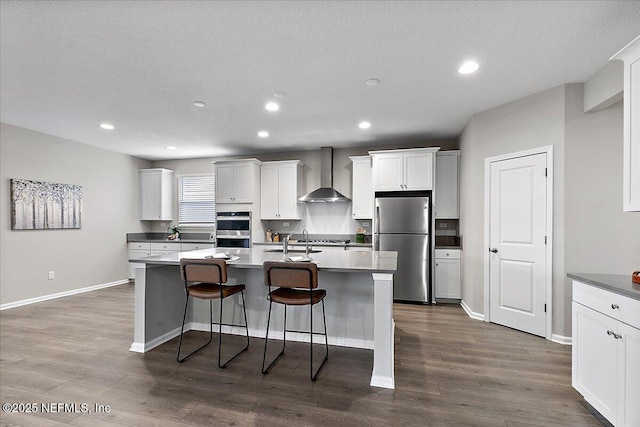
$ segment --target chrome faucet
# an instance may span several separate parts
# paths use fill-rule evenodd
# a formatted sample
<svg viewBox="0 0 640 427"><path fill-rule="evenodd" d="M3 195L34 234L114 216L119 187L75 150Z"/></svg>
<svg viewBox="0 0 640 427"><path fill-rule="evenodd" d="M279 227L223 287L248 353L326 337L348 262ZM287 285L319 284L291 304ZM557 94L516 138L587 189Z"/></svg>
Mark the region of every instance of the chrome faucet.
<svg viewBox="0 0 640 427"><path fill-rule="evenodd" d="M309 258L309 240L308 233L307 229L303 229L303 232L302 232L305 239L305 257L308 258Z"/></svg>
<svg viewBox="0 0 640 427"><path fill-rule="evenodd" d="M287 254L288 253L288 249L289 239L291 238L292 234L288 234L283 240L283 254Z"/></svg>

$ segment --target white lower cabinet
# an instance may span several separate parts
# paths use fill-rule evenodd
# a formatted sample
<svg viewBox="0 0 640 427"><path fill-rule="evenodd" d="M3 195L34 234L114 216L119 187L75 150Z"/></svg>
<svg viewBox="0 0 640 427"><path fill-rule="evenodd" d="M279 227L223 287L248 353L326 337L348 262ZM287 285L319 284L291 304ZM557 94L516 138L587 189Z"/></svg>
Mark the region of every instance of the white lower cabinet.
<svg viewBox="0 0 640 427"><path fill-rule="evenodd" d="M461 299L460 249L435 249L435 278L436 298L449 299Z"/></svg>
<svg viewBox="0 0 640 427"><path fill-rule="evenodd" d="M182 243L181 246L181 251L184 252L203 249L211 249L215 247L214 243Z"/></svg>
<svg viewBox="0 0 640 427"><path fill-rule="evenodd" d="M572 385L596 410L615 426L622 427L640 426L640 346L640 301L574 281L573 286L572 322Z"/></svg>
<svg viewBox="0 0 640 427"><path fill-rule="evenodd" d="M178 242L173 243L173 242L168 243L162 242L164 243L150 243L151 256L164 255L164 254L175 253L181 252L181 244Z"/></svg>

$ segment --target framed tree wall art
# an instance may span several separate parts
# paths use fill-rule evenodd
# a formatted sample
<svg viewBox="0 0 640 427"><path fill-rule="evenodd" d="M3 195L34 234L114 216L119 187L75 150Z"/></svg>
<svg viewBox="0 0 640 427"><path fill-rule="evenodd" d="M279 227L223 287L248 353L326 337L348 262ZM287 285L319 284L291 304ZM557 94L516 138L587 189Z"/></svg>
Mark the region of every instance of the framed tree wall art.
<svg viewBox="0 0 640 427"><path fill-rule="evenodd" d="M33 181L21 179L11 179L11 188L12 230L77 229L81 228L82 200L82 187L78 185Z"/></svg>

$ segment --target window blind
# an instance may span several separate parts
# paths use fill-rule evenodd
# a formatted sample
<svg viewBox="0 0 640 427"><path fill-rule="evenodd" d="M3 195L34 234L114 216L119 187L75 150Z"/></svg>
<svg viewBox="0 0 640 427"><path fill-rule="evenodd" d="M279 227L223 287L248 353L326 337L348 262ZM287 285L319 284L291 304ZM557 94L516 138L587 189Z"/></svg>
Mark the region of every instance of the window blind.
<svg viewBox="0 0 640 427"><path fill-rule="evenodd" d="M215 175L211 174L205 174L201 175L187 175L178 177L178 221L180 225L215 225Z"/></svg>

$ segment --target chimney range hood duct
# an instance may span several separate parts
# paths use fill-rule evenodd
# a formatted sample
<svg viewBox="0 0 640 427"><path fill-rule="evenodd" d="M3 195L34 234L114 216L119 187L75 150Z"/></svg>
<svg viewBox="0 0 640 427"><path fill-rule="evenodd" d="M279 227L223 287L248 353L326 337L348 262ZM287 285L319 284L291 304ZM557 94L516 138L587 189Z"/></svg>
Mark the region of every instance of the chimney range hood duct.
<svg viewBox="0 0 640 427"><path fill-rule="evenodd" d="M299 201L308 203L331 202L350 202L350 199L340 193L333 188L333 179L332 175L333 163L333 147L321 147L321 187L299 198Z"/></svg>

